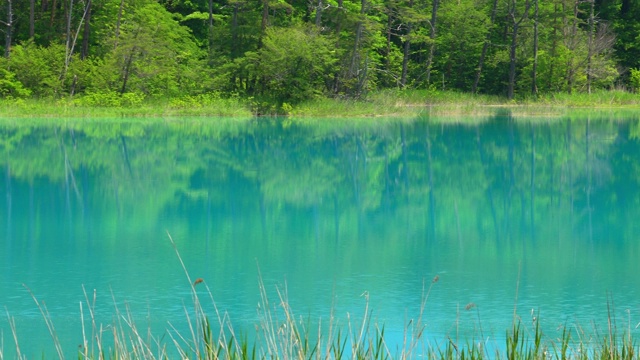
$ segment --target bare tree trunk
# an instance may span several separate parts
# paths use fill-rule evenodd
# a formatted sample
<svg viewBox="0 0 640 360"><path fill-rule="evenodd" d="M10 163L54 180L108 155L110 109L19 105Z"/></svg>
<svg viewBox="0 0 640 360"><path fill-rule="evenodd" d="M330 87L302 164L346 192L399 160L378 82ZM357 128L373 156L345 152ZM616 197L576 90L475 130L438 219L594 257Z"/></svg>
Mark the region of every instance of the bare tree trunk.
<svg viewBox="0 0 640 360"><path fill-rule="evenodd" d="M356 29L354 45L351 61L350 74L353 78L357 74L358 70L359 51L362 33L364 24L362 20L359 20L356 25ZM361 4L360 15L364 15L365 11L366 4L366 0L361 0Z"/></svg>
<svg viewBox="0 0 640 360"><path fill-rule="evenodd" d="M232 47L231 52L232 58L236 58L237 57L238 39L238 15L239 7L238 3L235 3L233 7L231 27L231 31L232 43L237 45Z"/></svg>
<svg viewBox="0 0 640 360"><path fill-rule="evenodd" d="M533 31L534 29L533 56L532 79L532 94L537 96L538 91L537 82L538 48L538 0L534 0L535 2Z"/></svg>
<svg viewBox="0 0 640 360"><path fill-rule="evenodd" d="M391 72L391 62L390 55L391 51L392 35L392 31L391 29L393 21L393 17L392 16L393 10L390 5L387 5L387 18L386 35L385 70L389 75ZM396 80L396 86L397 84L397 78Z"/></svg>
<svg viewBox="0 0 640 360"><path fill-rule="evenodd" d="M77 29L75 32L75 36L71 37L71 22L73 6L73 0L69 0L69 6L67 20L67 36L65 50L65 62L63 72L60 76L61 83L62 81L63 83L67 75L69 65L73 55L75 46L77 42L77 39L83 24L90 10L91 1L88 2L85 8ZM72 84L71 95L73 95L76 82L78 76L74 76L74 80ZM88 40L88 34L87 37Z"/></svg>
<svg viewBox="0 0 640 360"><path fill-rule="evenodd" d="M406 81L408 69L408 65L410 52L411 41L409 37L412 28L411 24L407 24L407 38L405 41L403 49L403 58L402 67L401 80L400 82L403 89L406 85Z"/></svg>
<svg viewBox="0 0 640 360"><path fill-rule="evenodd" d="M34 36L35 32L35 0L30 0L30 4L29 23L29 37L31 40Z"/></svg>
<svg viewBox="0 0 640 360"><path fill-rule="evenodd" d="M71 37L71 23L73 7L73 0L69 0L69 7L67 12L66 39L66 43L65 41L66 46L67 58L70 47Z"/></svg>
<svg viewBox="0 0 640 360"><path fill-rule="evenodd" d="M554 16L552 38L552 45L550 53L551 57L555 59L557 54L557 49L558 37L557 35L559 26L558 21L560 16L557 16L558 10L558 6L557 2L554 6ZM549 68L548 84L547 86L548 90L552 90L553 85L553 81L555 66L555 61L551 61Z"/></svg>
<svg viewBox="0 0 640 360"><path fill-rule="evenodd" d="M120 93L123 94L126 92L126 88L130 73L132 63L137 47L133 46L127 59L127 61L125 65L123 78L123 82Z"/></svg>
<svg viewBox="0 0 640 360"><path fill-rule="evenodd" d="M519 27L523 20L526 18L531 4L527 0L524 11L520 18L521 19L516 19L516 10L517 4L516 0L512 0L509 12L509 16L513 22L512 29L510 49L510 62L509 71L508 94L508 99L513 99L514 95L516 72L516 68L517 56L516 52L517 48L517 39Z"/></svg>
<svg viewBox="0 0 640 360"><path fill-rule="evenodd" d="M439 0L433 0L430 27L431 27L430 32L430 36L431 42L426 67L426 78L427 86L430 82L430 78L433 59L435 48L436 28L438 5L439 7Z"/></svg>
<svg viewBox="0 0 640 360"><path fill-rule="evenodd" d="M516 65L517 35L519 24L515 19L515 9L513 9L511 15L513 22L512 32L509 56L510 60L509 71L508 94L508 99L514 99L514 94L516 69ZM515 2L517 1L513 0L512 3L515 8Z"/></svg>
<svg viewBox="0 0 640 360"><path fill-rule="evenodd" d="M569 35L569 41L571 42L571 46L568 50L574 51L576 44L576 39L578 31L577 21L578 19L578 2L576 1L573 7L573 15L571 31ZM571 95L574 82L575 74L575 68L574 70L575 62L571 56L568 61L567 68L567 73L566 77L567 83L567 92ZM563 4L564 7L564 1Z"/></svg>
<svg viewBox="0 0 640 360"><path fill-rule="evenodd" d="M91 10L92 0L88 0L86 7L85 14L85 20L83 34L83 38L81 55L81 59L85 59L88 55L89 49L90 30Z"/></svg>
<svg viewBox="0 0 640 360"><path fill-rule="evenodd" d="M57 0L53 0L50 17L50 24L49 24L52 29L54 25L55 15L57 4Z"/></svg>
<svg viewBox="0 0 640 360"><path fill-rule="evenodd" d="M261 27L263 32L263 34L266 29L268 24L268 17L269 5L268 0L262 0L263 7L262 10L262 16Z"/></svg>
<svg viewBox="0 0 640 360"><path fill-rule="evenodd" d="M331 91L335 94L337 94L339 90L341 84L340 83L340 79L339 72L337 71L335 72L334 72L332 88ZM335 32L336 34L340 34L342 30L342 21L337 21ZM335 44L335 48L340 48L340 37L338 36ZM339 10L343 8L343 0L337 0Z"/></svg>
<svg viewBox="0 0 640 360"><path fill-rule="evenodd" d="M7 17L5 35L5 57L9 59L11 48L12 37L13 23L12 0L7 0Z"/></svg>
<svg viewBox="0 0 640 360"><path fill-rule="evenodd" d="M316 9L315 22L315 26L319 28L321 25L321 21L323 8L323 4L322 0L318 0L318 4Z"/></svg>
<svg viewBox="0 0 640 360"><path fill-rule="evenodd" d="M214 33L213 28L214 24L213 11L213 0L209 0L208 3L208 10L209 14L208 25L208 46L209 64L212 65L214 56L213 57L214 47Z"/></svg>
<svg viewBox="0 0 640 360"><path fill-rule="evenodd" d="M213 0L209 0L208 3L208 13L209 17L208 20L208 24L210 29L213 28L214 23L213 12Z"/></svg>
<svg viewBox="0 0 640 360"><path fill-rule="evenodd" d="M478 67L476 72L476 76L472 88L472 93L476 94L479 83L481 76L482 70L490 42L491 31L487 31L487 33L479 61ZM491 13L490 20L490 27L494 25L496 13L497 10L498 0L494 0Z"/></svg>

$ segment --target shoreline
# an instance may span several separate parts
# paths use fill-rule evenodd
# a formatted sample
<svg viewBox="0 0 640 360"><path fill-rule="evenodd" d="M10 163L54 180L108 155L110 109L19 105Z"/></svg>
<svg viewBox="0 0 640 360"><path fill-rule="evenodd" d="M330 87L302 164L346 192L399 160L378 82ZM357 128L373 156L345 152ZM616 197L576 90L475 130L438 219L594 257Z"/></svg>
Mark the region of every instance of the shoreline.
<svg viewBox="0 0 640 360"><path fill-rule="evenodd" d="M195 98L188 96L176 99L149 98L133 103L120 102L113 104L92 103L82 97L51 99L0 99L0 118L62 118L66 119L113 118L236 117L245 118L280 117L301 118L372 118L385 117L406 118L427 116L434 117L489 117L498 116L558 118L574 114L615 116L619 113L640 113L640 95L619 91L603 91L591 94L556 94L536 99L520 99L514 102L501 97L449 92L430 92L418 90L384 91L372 93L364 100L351 100L323 98L298 104L257 104L252 99L232 98L223 98L216 93Z"/></svg>

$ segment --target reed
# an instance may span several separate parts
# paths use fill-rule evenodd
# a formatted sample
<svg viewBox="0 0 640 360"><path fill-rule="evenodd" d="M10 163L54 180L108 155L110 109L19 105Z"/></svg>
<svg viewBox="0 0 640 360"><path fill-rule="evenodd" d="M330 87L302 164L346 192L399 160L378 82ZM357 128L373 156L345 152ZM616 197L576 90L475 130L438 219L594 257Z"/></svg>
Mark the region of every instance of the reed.
<svg viewBox="0 0 640 360"><path fill-rule="evenodd" d="M373 322L368 293L363 293L364 308L360 317L347 314L346 324L341 325L332 311L327 324L297 316L288 301L287 288L276 288L277 297L273 303L261 276L259 280L260 299L255 340L237 333L228 315L217 307L212 293L204 279L192 279L170 234L167 234L186 278L185 285L190 288L191 303L184 306L184 319L187 331L180 331L172 323L167 330L168 340L151 333L151 329L138 326L128 305L121 309L114 296L113 322L108 324L99 323L96 317L96 292L88 293L83 286L84 299L79 308L81 323L82 344L75 352L64 349L60 343L50 314L45 305L27 288L42 316L54 343L57 358L75 357L80 360L109 359L190 359L204 360L225 359L317 359L371 359L376 360L399 359L524 359L528 360L545 359L639 359L637 343L631 335L631 323L620 333L615 319L613 301L608 302L608 326L604 334L589 335L580 328L575 339L570 326L565 325L560 337L556 338L546 335L540 326L539 313L531 311L531 321L525 321L515 314L512 327L505 333L504 346L490 344L482 329L479 307L472 302L465 306L464 311L475 311L478 323L478 339L468 338L461 342L448 336L440 340L425 336L426 310L431 292L435 290L439 280L438 276L423 285L422 299L417 317L406 324L402 345L392 350L387 342L384 326ZM27 359L20 346L14 318L6 311L12 336L16 359ZM0 360L7 358L4 342L0 342ZM206 308L214 310L207 313Z"/></svg>

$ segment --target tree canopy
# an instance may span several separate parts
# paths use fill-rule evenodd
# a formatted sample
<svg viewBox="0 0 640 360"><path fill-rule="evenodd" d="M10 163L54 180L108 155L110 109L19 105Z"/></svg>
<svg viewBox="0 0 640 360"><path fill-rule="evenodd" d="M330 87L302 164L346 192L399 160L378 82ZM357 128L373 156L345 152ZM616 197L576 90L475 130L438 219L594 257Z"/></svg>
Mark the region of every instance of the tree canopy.
<svg viewBox="0 0 640 360"><path fill-rule="evenodd" d="M638 92L638 72L640 68L640 3L628 0L455 0L257 0L1 0L0 18L5 37L3 57L0 61L0 94L5 97L112 96L116 94L134 94L141 98L218 93L276 105L292 104L319 97L360 98L372 90L391 88L440 89L518 97L557 92L590 92L596 89L625 89Z"/></svg>

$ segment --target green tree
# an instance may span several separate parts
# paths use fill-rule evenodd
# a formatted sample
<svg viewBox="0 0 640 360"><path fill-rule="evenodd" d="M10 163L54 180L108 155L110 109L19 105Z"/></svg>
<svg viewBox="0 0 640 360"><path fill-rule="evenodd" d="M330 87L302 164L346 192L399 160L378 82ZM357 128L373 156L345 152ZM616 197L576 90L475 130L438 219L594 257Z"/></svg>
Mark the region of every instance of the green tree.
<svg viewBox="0 0 640 360"><path fill-rule="evenodd" d="M476 8L476 2L471 0L463 0L455 2L446 2L442 3L439 25L440 34L436 41L440 56L436 60L436 65L443 77L446 87L468 92L472 87L477 64L469 59L478 59L481 54L487 32L489 19L480 9Z"/></svg>
<svg viewBox="0 0 640 360"><path fill-rule="evenodd" d="M257 87L255 92L257 96L275 99L280 103L295 103L322 95L327 93L334 67L337 61L337 52L333 47L333 43L325 36L319 33L318 29L310 25L301 24L288 28L271 27L267 28L262 47L257 52L247 53L247 61L245 65L253 77L257 79Z"/></svg>
<svg viewBox="0 0 640 360"><path fill-rule="evenodd" d="M167 10L157 3L149 1L125 15L118 37L113 50L105 55L105 71L119 75L117 82L109 85L113 90L117 90L123 93L131 91L138 91L148 95L157 95L170 96L188 92L197 93L207 89L207 83L203 65L203 53L197 45L188 29L177 22Z"/></svg>

